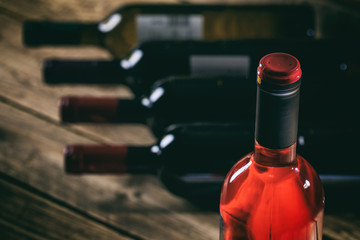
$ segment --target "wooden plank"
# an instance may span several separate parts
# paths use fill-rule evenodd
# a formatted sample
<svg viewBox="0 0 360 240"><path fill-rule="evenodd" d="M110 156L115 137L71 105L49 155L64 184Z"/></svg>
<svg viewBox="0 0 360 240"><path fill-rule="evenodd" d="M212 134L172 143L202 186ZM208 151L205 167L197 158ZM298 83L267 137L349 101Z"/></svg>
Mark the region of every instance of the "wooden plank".
<svg viewBox="0 0 360 240"><path fill-rule="evenodd" d="M0 171L27 183L48 194L116 227L127 231L144 239L183 239L187 238L202 239L218 239L218 212L202 211L183 199L174 196L165 189L156 177L152 176L69 176L64 173L61 154L63 145L71 140L82 143L88 143L93 142L86 138L73 133L68 129L48 122L37 117L0 102Z"/></svg>
<svg viewBox="0 0 360 240"><path fill-rule="evenodd" d="M6 222L1 219L0 220L0 230L1 236L3 239L20 240L44 240L46 239L42 237L34 234L16 226L16 225Z"/></svg>
<svg viewBox="0 0 360 240"><path fill-rule="evenodd" d="M109 14L115 9L123 4L123 2L132 2L130 1L107 1L106 5L102 3L104 2L93 0L88 0L79 2L75 2L70 0L58 0L50 2L42 0L30 0L20 1L2 0L0 3L0 7L17 15L29 19L41 19L65 21L74 21L78 20L91 21L99 21L104 18Z"/></svg>
<svg viewBox="0 0 360 240"><path fill-rule="evenodd" d="M1 198L0 211L0 226L2 239L72 239L76 240L87 239L132 239L89 219L85 216L82 216L67 208L57 204L23 187L9 181L2 173L0 176L0 194Z"/></svg>
<svg viewBox="0 0 360 240"><path fill-rule="evenodd" d="M333 238L331 239L348 240L356 240L360 239L360 231L359 216L355 217L354 216L347 220L344 220L347 218L342 218L338 216L328 215L326 215L323 233L327 236Z"/></svg>

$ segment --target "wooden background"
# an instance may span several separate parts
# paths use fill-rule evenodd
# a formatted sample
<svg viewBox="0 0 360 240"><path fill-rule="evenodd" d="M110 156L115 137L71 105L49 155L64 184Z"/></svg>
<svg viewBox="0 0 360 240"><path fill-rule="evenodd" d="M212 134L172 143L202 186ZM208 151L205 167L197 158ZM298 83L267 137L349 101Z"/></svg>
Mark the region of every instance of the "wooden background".
<svg viewBox="0 0 360 240"><path fill-rule="evenodd" d="M136 176L69 176L64 173L62 154L64 145L74 143L124 143L140 145L154 143L156 140L148 129L140 125L109 125L105 126L91 125L82 126L64 125L59 123L57 103L60 96L68 94L108 96L113 95L131 98L133 94L123 86L114 87L92 86L51 87L44 84L41 77L41 65L44 59L53 57L74 58L110 58L109 52L96 47L56 48L49 47L36 49L25 48L21 41L23 21L29 19L88 21L99 21L117 8L129 1L111 0L104 1L92 0L75 1L71 0L0 0L0 239L118 239L157 240L182 239L213 240L218 239L219 212L201 209L167 191L156 177L144 175ZM360 239L360 216L351 211L338 213L325 213L324 234L326 239ZM328 27L321 20L338 14L339 19L359 19L360 3L352 0L313 1L318 13L317 24L320 36L334 33L334 28ZM285 0L276 2L302 2ZM210 1L202 0L196 2L203 3ZM258 0L253 2L267 2Z"/></svg>

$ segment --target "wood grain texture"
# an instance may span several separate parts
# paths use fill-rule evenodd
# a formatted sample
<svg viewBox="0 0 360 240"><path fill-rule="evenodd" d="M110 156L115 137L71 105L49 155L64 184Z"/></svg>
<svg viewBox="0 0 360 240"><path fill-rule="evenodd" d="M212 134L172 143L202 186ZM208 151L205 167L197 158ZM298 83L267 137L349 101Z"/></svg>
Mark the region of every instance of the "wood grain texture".
<svg viewBox="0 0 360 240"><path fill-rule="evenodd" d="M90 220L86 217L75 213L72 210L55 203L24 188L13 183L9 183L8 179L0 175L0 193L1 197L0 212L0 221L1 237L4 239L78 239L100 239L129 240L133 238L126 237L100 224Z"/></svg>
<svg viewBox="0 0 360 240"><path fill-rule="evenodd" d="M72 176L64 174L62 154L64 145L74 143L126 143L140 145L153 143L155 139L147 128L137 125L98 125L76 126L60 124L57 111L57 103L60 96L70 94L84 95L134 97L127 88L120 86L91 86L51 87L43 84L41 74L41 63L48 58L94 58L109 59L111 54L97 47L57 48L50 47L33 49L25 48L21 41L22 22L27 19L41 19L65 21L98 21L123 4L131 1L110 0L105 2L92 0L81 1L63 0L50 1L40 0L1 0L0 6L0 171L48 195L47 198L0 178L0 210L0 230L2 239L150 239L158 240L167 239L202 239L207 240L218 239L218 212L202 209L168 192L155 176L142 175L106 176ZM343 213L339 214L325 214L324 235L330 239L359 239L360 217L355 213ZM349 14L353 20L360 14L350 4L341 5L340 1L311 0L318 13L318 26L323 27L321 16L328 16ZM68 229L66 223L77 221L82 223ZM255 1L243 0L226 2L246 3ZM208 1L199 0L198 3L219 2L214 0ZM290 2L285 0L277 0L276 3ZM269 1L257 0L256 3L264 3ZM303 2L303 0L293 0L292 2ZM328 32L320 32L319 36ZM66 207L59 203L67 203ZM43 224L45 228L38 228ZM180 2L174 0L168 2Z"/></svg>
<svg viewBox="0 0 360 240"><path fill-rule="evenodd" d="M347 214L341 214L340 216L326 215L325 218L325 222L324 235L331 237L333 239L339 240L343 239L354 240L360 239L360 231L359 218L354 216L351 216L351 214L345 215Z"/></svg>

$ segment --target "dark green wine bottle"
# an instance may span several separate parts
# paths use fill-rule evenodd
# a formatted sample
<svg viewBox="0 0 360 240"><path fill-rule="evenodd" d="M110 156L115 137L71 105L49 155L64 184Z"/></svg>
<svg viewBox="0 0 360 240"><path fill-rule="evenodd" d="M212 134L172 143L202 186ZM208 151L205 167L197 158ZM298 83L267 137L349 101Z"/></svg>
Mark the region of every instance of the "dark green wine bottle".
<svg viewBox="0 0 360 240"><path fill-rule="evenodd" d="M207 199L207 204L218 207L219 194L225 175L238 160L251 149L254 143L253 133L254 129L253 122L223 123L219 124L207 123L178 124L169 126L164 133L154 145L137 146L129 145L84 145L76 144L68 145L64 151L65 165L65 171L69 174L154 174L158 176L166 187L172 192L178 195L203 204L202 200ZM306 157L319 174L324 185L327 196L327 205L331 210L340 209L339 203L345 200L340 194L353 195L349 189L360 185L359 163L353 151L343 151L343 149L353 149L359 145L358 136L360 129L346 126L319 124L317 125L299 127L297 143L297 152L302 156ZM356 193L354 193L350 205L356 203ZM341 164L338 159L346 159L348 164ZM330 147L331 151L327 151Z"/></svg>
<svg viewBox="0 0 360 240"><path fill-rule="evenodd" d="M163 79L156 82L152 85L150 94L134 99L126 99L115 97L67 96L63 97L60 102L60 118L63 122L72 123L82 123L86 122L101 123L139 123L147 125L157 137L161 137L166 127L175 123L206 122L220 122L255 121L256 84L248 79L243 79L224 77L182 77L178 76ZM355 110L360 102L356 87L349 88L347 84L339 84L339 79L336 75L332 77L320 77L312 78L307 75L307 81L303 85L301 95L307 96L300 106L300 123L309 126L319 123L324 124L336 124L356 127L360 117ZM354 82L353 86L358 85Z"/></svg>
<svg viewBox="0 0 360 240"><path fill-rule="evenodd" d="M108 61L102 60L49 60L44 63L44 80L50 84L68 84L75 83L98 84L124 84L130 87L137 97L149 92L151 85L156 81L162 78L175 75L200 76L224 76L237 77L241 81L255 78L257 62L262 56L269 52L289 52L300 59L307 72L303 73L314 79L320 78L336 77L342 79L355 79L359 77L360 73L357 69L360 65L359 54L359 43L350 41L304 40L240 40L238 41L215 42L181 41L163 41L143 43L132 51L126 58Z"/></svg>

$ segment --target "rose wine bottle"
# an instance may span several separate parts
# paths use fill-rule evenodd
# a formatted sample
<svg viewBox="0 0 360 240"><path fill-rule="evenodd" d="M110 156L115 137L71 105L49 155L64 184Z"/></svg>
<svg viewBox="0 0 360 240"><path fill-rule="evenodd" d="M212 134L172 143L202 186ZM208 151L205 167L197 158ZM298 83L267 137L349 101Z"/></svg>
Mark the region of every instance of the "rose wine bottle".
<svg viewBox="0 0 360 240"><path fill-rule="evenodd" d="M302 157L296 154L296 148L300 86L302 72L299 61L291 55L283 53L273 53L265 56L259 61L257 82L257 99L255 133L255 150L238 161L229 172L225 179L220 198L220 212L221 216L220 229L220 239L282 239L303 240L322 239L322 231L324 207L324 192L319 176L307 161Z"/></svg>
<svg viewBox="0 0 360 240"><path fill-rule="evenodd" d="M100 46L108 50L116 57L123 57L138 43L153 40L223 40L253 38L281 38L285 39L298 38L312 38L315 34L315 20L313 8L309 4L295 5L215 5L204 4L200 5L188 4L129 4L114 12L104 20L97 23L57 22L37 21L31 21L25 22L23 29L24 44L28 46L57 45L76 45L87 44Z"/></svg>
<svg viewBox="0 0 360 240"><path fill-rule="evenodd" d="M301 61L307 70L306 74L314 78L333 77L344 78L359 77L358 67L360 62L358 54L359 46L357 42L345 41L309 40L282 40L258 39L256 40L244 40L220 42L180 41L160 41L143 43L131 51L128 56L122 59L106 60L60 60L54 59L45 61L43 68L44 80L50 84L59 84L63 83L70 84L78 83L95 84L123 84L127 86L139 97L144 93L148 93L151 86L154 82L165 77L178 75L187 76L225 76L236 77L241 81L255 78L257 60L263 56L269 51L274 52L289 52L296 56L301 56ZM328 57L328 52L332 52L332 58Z"/></svg>

